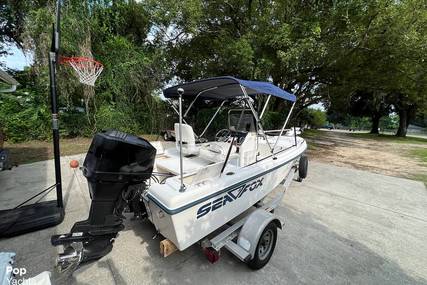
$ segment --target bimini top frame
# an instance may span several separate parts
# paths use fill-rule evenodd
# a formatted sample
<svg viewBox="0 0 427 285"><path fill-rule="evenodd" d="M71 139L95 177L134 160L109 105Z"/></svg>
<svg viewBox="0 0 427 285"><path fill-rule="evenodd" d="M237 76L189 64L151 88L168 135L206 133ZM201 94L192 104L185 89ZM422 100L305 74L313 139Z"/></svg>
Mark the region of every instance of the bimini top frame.
<svg viewBox="0 0 427 285"><path fill-rule="evenodd" d="M164 96L169 99L179 99L179 141L180 149L182 144L181 135L181 127L183 119L187 114L197 99L222 101L220 106L212 118L203 132L204 133L225 102L228 100L243 100L245 104L248 104L249 108L252 112L257 124L257 132L264 136L273 156L274 154L274 149L284 130L288 121L296 101L296 96L268 82L243 80L228 76L224 76L195 81L178 85L168 88L163 91ZM294 102L279 135L273 147L269 143L261 123L261 118L265 111L271 96ZM262 94L268 95L267 100L259 117L249 97ZM185 191L185 186L183 182L182 152L180 150L180 163L181 191ZM192 100L188 108L184 114L182 110L182 98L188 98Z"/></svg>
<svg viewBox="0 0 427 285"><path fill-rule="evenodd" d="M178 89L181 88L185 90L184 98L192 98L193 100L197 98L222 101L228 99L241 98L242 94L241 86L244 87L248 96L263 94L270 95L293 102L296 102L296 96L268 82L252 81L239 79L229 76L222 77L218 77L195 81L177 85L166 89L162 92L166 98L179 98Z"/></svg>

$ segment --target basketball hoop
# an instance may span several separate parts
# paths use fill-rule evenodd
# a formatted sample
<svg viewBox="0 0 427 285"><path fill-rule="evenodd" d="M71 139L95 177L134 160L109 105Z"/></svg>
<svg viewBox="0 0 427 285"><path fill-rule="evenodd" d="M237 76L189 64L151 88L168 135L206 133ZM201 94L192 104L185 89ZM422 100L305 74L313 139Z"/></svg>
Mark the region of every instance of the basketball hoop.
<svg viewBox="0 0 427 285"><path fill-rule="evenodd" d="M60 57L60 64L67 64L71 65L78 75L80 82L87 85L94 86L96 80L99 76L103 70L103 65L99 62L91 58L87 57Z"/></svg>

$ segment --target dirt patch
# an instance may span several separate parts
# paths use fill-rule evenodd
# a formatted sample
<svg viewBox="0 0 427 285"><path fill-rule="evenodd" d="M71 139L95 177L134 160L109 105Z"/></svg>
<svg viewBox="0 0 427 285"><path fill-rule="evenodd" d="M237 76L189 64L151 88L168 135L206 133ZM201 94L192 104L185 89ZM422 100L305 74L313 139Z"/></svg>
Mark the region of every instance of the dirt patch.
<svg viewBox="0 0 427 285"><path fill-rule="evenodd" d="M427 165L422 160L412 156L409 154L415 149L422 148L426 148L427 144L419 144L396 142L355 137L343 132L325 131L320 131L315 133L317 135L310 135L307 139L309 146L309 154L312 159L340 166L350 166L359 169L371 171L377 173L393 176L409 178L419 177L427 172Z"/></svg>

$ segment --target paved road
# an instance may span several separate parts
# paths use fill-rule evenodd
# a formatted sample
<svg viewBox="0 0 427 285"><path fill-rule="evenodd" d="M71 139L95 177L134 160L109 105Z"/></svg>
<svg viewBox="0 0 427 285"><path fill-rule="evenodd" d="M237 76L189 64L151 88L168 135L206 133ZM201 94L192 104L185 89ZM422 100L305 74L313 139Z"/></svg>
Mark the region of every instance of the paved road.
<svg viewBox="0 0 427 285"><path fill-rule="evenodd" d="M152 239L155 233L150 223L127 220L125 229L117 240L112 253L97 262L79 269L74 275L69 284L232 284L427 284L427 188L420 182L386 176L313 162L310 166L308 178L302 183L294 182L286 194L280 208L275 212L285 219L286 226L279 234L277 247L269 265L258 271L252 271L224 250L219 262L213 265L209 264L198 247L194 246L183 252L178 252L165 259L159 256L159 239ZM64 158L63 165L65 200L67 204L66 221L57 227L10 239L0 240L0 250L17 251L17 266L28 268L28 278L44 270L51 270L57 250L49 245L49 238L51 234L68 232L74 221L87 218L89 200L85 181L81 175L74 175L67 165L70 158ZM0 172L0 204L1 208L10 207L30 193L30 189L40 188L53 182L51 161L18 167L11 172Z"/></svg>

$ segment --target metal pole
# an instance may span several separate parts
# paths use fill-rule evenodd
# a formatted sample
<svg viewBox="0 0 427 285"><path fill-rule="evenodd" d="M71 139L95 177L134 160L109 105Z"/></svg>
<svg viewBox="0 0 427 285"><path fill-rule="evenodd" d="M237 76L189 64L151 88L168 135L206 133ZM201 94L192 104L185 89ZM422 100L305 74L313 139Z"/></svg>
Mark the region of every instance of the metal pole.
<svg viewBox="0 0 427 285"><path fill-rule="evenodd" d="M52 114L52 131L53 141L54 155L55 175L57 198L57 207L63 208L62 184L61 179L60 149L59 146L59 131L58 114L57 101L56 78L56 66L58 58L59 51L59 47L60 23L60 0L58 0L56 4L56 25L53 26L52 43L51 50L49 53L49 61L50 83L51 110Z"/></svg>
<svg viewBox="0 0 427 285"><path fill-rule="evenodd" d="M183 117L186 117L188 113L197 99L202 93L210 91L219 88L217 87L211 87L213 88L209 88L202 91L197 94L195 98L190 104L185 113Z"/></svg>
<svg viewBox="0 0 427 285"><path fill-rule="evenodd" d="M260 120L261 120L267 108L269 101L271 97L271 96L270 94L267 98L267 99L261 112L260 116ZM257 131L256 129L257 137L257 152L256 159L258 160L259 151L258 148L259 143L258 140L259 140L258 135L258 125L257 127Z"/></svg>
<svg viewBox="0 0 427 285"><path fill-rule="evenodd" d="M182 145L182 96L184 92L185 91L181 88L178 88L177 93L178 91L179 97L179 139L180 159L180 176L181 186L179 191L182 192L186 191L185 190L185 186L183 182L183 164Z"/></svg>
<svg viewBox="0 0 427 285"><path fill-rule="evenodd" d="M166 101L170 104L171 107L175 112L179 117L179 112L175 107L171 101L172 100L167 99ZM182 119L185 124L188 124L184 118Z"/></svg>
<svg viewBox="0 0 427 285"><path fill-rule="evenodd" d="M263 129L262 125L258 116L255 110L250 101L250 98L246 91L246 90L241 84L240 87L246 99L245 102L246 105L246 101L249 106L255 118L256 122L259 127L259 129L264 137L268 146L269 146L270 150L273 151L266 135Z"/></svg>
<svg viewBox="0 0 427 285"><path fill-rule="evenodd" d="M260 115L260 119L262 119L263 116L268 104L271 97L271 96L270 94L267 98L267 100Z"/></svg>
<svg viewBox="0 0 427 285"><path fill-rule="evenodd" d="M294 134L295 146L297 146L297 140L296 129L295 124L293 128L294 128Z"/></svg>
<svg viewBox="0 0 427 285"><path fill-rule="evenodd" d="M273 147L272 152L273 154L275 147L276 147L279 140L287 124L291 114L295 105L296 101L295 101L291 107L291 108L286 119L284 124L276 141Z"/></svg>
<svg viewBox="0 0 427 285"><path fill-rule="evenodd" d="M218 108L211 119L210 120L207 125L203 131L199 136L200 137L202 137L207 130L218 113L219 112L226 101L224 100L220 106Z"/></svg>
<svg viewBox="0 0 427 285"><path fill-rule="evenodd" d="M179 112L175 107L172 102L168 99L165 101L168 102L173 110L174 110L177 115L179 116ZM183 122L188 125L189 125L185 119L183 118L182 117ZM194 135L196 139L200 137L196 135L198 134L194 134Z"/></svg>

